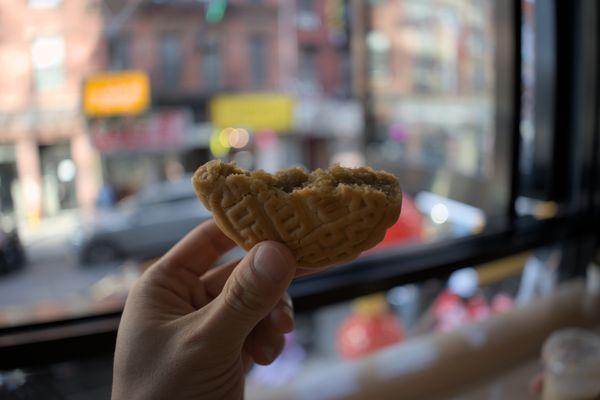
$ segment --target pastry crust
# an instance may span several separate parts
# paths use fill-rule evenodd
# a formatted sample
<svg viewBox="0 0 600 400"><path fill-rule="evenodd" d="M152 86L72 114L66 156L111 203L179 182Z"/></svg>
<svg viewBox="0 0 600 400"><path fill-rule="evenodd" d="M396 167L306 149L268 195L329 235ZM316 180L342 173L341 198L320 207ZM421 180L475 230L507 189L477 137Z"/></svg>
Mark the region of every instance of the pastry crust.
<svg viewBox="0 0 600 400"><path fill-rule="evenodd" d="M346 168L336 165L327 170L318 169L310 174L300 168L291 168L272 175L261 170L250 172L237 167L234 163L225 163L219 160L212 160L197 169L192 179L193 186L202 203L211 211L218 226L241 247L248 250L260 241L271 240L283 243L292 250L300 267L317 268L349 261L382 240L387 229L394 224L400 213L402 196L397 179L391 174L366 167Z"/></svg>

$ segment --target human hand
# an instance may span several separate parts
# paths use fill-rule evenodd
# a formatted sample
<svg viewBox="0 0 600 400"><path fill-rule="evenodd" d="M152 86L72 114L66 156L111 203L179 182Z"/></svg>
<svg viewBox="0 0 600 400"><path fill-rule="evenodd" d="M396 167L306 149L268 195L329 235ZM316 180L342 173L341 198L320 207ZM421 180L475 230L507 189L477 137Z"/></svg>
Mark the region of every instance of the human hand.
<svg viewBox="0 0 600 400"><path fill-rule="evenodd" d="M268 365L281 353L284 345L284 334L293 330L293 314L291 302L286 290L297 271L294 257L284 245L274 242L260 242L240 261L231 262L211 270L212 263L235 245L211 220L197 227L142 275L130 292L123 313L118 333L115 353L112 400L155 399L228 399L243 398L245 374L252 363Z"/></svg>

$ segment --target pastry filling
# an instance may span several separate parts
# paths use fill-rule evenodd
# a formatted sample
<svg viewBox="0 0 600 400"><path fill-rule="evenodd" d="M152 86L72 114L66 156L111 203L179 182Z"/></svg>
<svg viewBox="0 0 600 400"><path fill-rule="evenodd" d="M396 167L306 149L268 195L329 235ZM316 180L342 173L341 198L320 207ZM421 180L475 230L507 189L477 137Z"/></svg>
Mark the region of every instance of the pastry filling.
<svg viewBox="0 0 600 400"><path fill-rule="evenodd" d="M361 167L357 168L346 168L339 166L334 166L327 170L318 169L313 172L309 173L300 168L295 167L280 171L273 175L261 170L250 172L240 168L232 163L216 162L207 168L208 175L218 176L243 175L264 180L268 185L289 193L309 187L325 190L334 190L341 185L345 185L367 190L379 190L391 198L397 198L400 194L400 189L396 178L389 173L376 171L370 168ZM204 174L203 178L208 177Z"/></svg>

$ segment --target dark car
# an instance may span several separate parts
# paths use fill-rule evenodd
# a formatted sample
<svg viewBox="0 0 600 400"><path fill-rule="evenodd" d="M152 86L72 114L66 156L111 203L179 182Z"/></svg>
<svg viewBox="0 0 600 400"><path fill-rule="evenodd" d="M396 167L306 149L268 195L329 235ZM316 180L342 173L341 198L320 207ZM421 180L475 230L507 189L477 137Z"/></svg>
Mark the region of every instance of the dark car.
<svg viewBox="0 0 600 400"><path fill-rule="evenodd" d="M129 200L110 210L101 210L91 219L83 222L79 228L75 230L72 241L81 265L97 264L130 258L145 259L161 255L198 224L210 218L210 214L197 198L191 183L191 177L187 177L174 182L164 182L150 185Z"/></svg>
<svg viewBox="0 0 600 400"><path fill-rule="evenodd" d="M2 274L22 268L25 264L26 261L25 252L22 245L16 228L9 228L0 223L0 274Z"/></svg>

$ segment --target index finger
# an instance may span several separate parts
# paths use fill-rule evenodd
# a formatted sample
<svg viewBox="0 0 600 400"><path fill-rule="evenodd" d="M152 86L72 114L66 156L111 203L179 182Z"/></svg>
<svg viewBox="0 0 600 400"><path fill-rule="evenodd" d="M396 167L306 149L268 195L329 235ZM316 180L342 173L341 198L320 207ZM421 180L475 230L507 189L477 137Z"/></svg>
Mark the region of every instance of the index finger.
<svg viewBox="0 0 600 400"><path fill-rule="evenodd" d="M225 253L234 247L235 243L220 230L213 219L202 223L190 232L162 257L161 262L172 267L185 269L199 276L203 275L213 264L217 260Z"/></svg>

